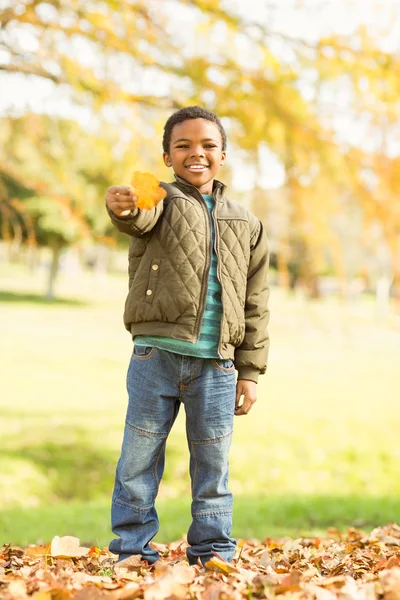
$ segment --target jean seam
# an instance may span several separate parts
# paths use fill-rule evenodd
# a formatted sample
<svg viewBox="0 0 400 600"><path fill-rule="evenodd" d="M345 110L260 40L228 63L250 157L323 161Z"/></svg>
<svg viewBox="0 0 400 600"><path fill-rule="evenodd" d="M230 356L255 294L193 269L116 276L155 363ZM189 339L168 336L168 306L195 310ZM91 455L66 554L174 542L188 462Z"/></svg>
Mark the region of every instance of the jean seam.
<svg viewBox="0 0 400 600"><path fill-rule="evenodd" d="M145 512L153 508L153 505L151 505L143 507L139 507L130 503L122 501L118 499L114 499L114 504L115 504L126 507L134 511L141 512Z"/></svg>
<svg viewBox="0 0 400 600"><path fill-rule="evenodd" d="M193 365L190 370L190 379L189 383L186 384L182 382L182 372L181 370L180 387L180 391L184 391L186 390L193 384L194 380L194 372L193 374L194 365Z"/></svg>
<svg viewBox="0 0 400 600"><path fill-rule="evenodd" d="M193 441L190 441L190 442L192 449L192 453L195 463L195 467L193 475L191 484L192 498L194 497L194 493L195 485L197 479L198 469L198 462Z"/></svg>
<svg viewBox="0 0 400 600"><path fill-rule="evenodd" d="M165 432L159 433L149 432L145 430L139 428L132 425L127 421L126 422L126 426L130 429L146 437L152 437L166 439L168 435L168 431L166 434Z"/></svg>
<svg viewBox="0 0 400 600"><path fill-rule="evenodd" d="M164 448L166 443L166 439L165 438L163 442L161 445L154 464L153 469L153 474L155 479L156 485L156 493L157 495L160 483L156 472L159 459Z"/></svg>
<svg viewBox="0 0 400 600"><path fill-rule="evenodd" d="M156 471L158 463L159 460L162 452L165 447L168 436L172 428L174 421L174 416L170 419L168 431L164 440L160 447L155 463L153 467L153 472L156 484L156 495L157 495L160 483Z"/></svg>
<svg viewBox="0 0 400 600"><path fill-rule="evenodd" d="M219 515L231 515L233 510L229 509L223 509L221 510L203 511L197 512L193 512L192 515L194 517L208 516Z"/></svg>
<svg viewBox="0 0 400 600"><path fill-rule="evenodd" d="M219 442L227 438L232 435L233 431L232 429L228 434L219 437L205 440L191 440L191 444L194 445L201 445L214 444Z"/></svg>

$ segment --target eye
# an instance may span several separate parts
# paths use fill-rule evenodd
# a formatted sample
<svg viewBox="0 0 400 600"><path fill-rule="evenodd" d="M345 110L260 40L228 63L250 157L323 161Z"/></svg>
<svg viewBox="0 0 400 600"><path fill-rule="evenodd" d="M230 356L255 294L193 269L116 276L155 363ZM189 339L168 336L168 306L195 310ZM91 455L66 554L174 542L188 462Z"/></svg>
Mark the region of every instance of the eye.
<svg viewBox="0 0 400 600"><path fill-rule="evenodd" d="M186 144L179 144L181 145L177 145L176 148L188 148L188 145Z"/></svg>
<svg viewBox="0 0 400 600"><path fill-rule="evenodd" d="M215 148L218 147L214 144L207 144L206 143L205 148Z"/></svg>

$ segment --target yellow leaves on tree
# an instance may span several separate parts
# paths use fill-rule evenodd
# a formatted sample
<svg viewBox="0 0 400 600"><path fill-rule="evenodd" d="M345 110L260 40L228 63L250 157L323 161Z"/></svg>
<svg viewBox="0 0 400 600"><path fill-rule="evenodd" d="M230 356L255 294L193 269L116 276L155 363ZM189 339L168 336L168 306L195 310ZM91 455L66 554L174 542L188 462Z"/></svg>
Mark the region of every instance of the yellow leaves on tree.
<svg viewBox="0 0 400 600"><path fill-rule="evenodd" d="M165 198L167 194L166 190L161 187L157 178L153 174L144 172L135 171L132 176L131 183L137 196L137 206L141 209L149 210L158 204L161 200Z"/></svg>

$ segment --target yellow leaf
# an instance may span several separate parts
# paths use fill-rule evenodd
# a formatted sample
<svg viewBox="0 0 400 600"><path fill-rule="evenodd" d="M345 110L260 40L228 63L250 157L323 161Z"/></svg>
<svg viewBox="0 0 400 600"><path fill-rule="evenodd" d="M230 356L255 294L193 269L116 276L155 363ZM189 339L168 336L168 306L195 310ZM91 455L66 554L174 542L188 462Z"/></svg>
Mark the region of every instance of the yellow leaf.
<svg viewBox="0 0 400 600"><path fill-rule="evenodd" d="M30 558L36 558L50 554L50 543L49 543L45 545L40 545L28 547L26 550L25 554Z"/></svg>
<svg viewBox="0 0 400 600"><path fill-rule="evenodd" d="M233 565L225 561L221 558L215 556L205 563L205 567L210 570L222 573L228 575L232 573L239 573L239 570Z"/></svg>
<svg viewBox="0 0 400 600"><path fill-rule="evenodd" d="M101 551L100 548L96 547L97 546L92 546L89 551L89 555L92 559L92 557L97 557L101 555Z"/></svg>
<svg viewBox="0 0 400 600"><path fill-rule="evenodd" d="M32 596L32 600L52 600L52 595L51 591L39 591Z"/></svg>
<svg viewBox="0 0 400 600"><path fill-rule="evenodd" d="M167 194L166 190L160 187L158 179L153 174L143 172L135 171L132 176L131 183L137 196L137 206L141 209L149 210L158 204Z"/></svg>

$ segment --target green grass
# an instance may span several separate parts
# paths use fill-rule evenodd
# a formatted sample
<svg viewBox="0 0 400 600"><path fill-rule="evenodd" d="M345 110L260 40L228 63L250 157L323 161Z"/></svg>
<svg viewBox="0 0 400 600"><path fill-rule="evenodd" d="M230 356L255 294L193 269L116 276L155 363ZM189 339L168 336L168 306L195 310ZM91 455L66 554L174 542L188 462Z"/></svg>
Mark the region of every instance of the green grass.
<svg viewBox="0 0 400 600"><path fill-rule="evenodd" d="M326 529L332 526L344 530L350 526L368 529L393 520L400 512L400 498L359 496L282 496L254 497L239 495L235 498L233 535L243 539L263 539L267 537L323 535ZM45 543L57 535L73 535L78 537L83 545L95 545L102 547L108 544L112 536L109 528L110 506L109 500L102 499L97 501L64 503L42 506L34 509L14 508L0 512L0 529L2 533L2 543L12 542L24 546L31 542ZM161 525L157 540L165 542L183 538L190 524L190 501L187 497L174 499L160 498L157 505Z"/></svg>
<svg viewBox="0 0 400 600"><path fill-rule="evenodd" d="M337 300L307 303L300 298L290 298L275 288L272 293L271 346L269 374L260 380L258 402L249 416L236 419L231 458L231 488L235 495L234 534L238 537L311 534L332 526L343 528L354 525L369 527L400 519L399 443L400 417L400 331L398 321L377 322L372 301L345 304ZM125 275L101 279L90 273L62 276L57 301L44 301L40 294L44 275L2 265L0 269L0 329L2 333L0 419L0 541L23 544L49 540L54 535L72 534L87 542L105 545L110 541L109 506L115 467L120 448L126 403L125 377L131 351L131 341L121 322L127 283ZM188 459L183 417L181 413L168 442L167 466L158 501L161 525L158 541L182 538L189 524L190 507L187 468Z"/></svg>

